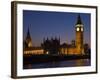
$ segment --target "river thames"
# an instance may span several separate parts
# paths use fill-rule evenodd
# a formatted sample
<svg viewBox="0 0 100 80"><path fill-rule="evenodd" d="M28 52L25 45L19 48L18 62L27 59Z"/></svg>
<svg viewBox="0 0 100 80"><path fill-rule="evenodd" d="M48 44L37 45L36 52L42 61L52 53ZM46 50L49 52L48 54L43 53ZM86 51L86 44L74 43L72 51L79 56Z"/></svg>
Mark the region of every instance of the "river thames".
<svg viewBox="0 0 100 80"><path fill-rule="evenodd" d="M30 64L24 65L24 69L34 69L47 68L52 68L65 67L73 67L86 66L91 66L91 60L89 59L77 59L75 60L70 60L58 61L48 62L35 64Z"/></svg>

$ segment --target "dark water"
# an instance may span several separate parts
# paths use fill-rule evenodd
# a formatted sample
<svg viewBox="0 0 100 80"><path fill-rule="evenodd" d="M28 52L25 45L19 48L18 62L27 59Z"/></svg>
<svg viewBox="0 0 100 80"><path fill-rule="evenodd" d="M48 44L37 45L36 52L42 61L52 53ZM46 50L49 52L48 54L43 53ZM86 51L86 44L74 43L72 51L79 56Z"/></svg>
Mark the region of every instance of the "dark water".
<svg viewBox="0 0 100 80"><path fill-rule="evenodd" d="M43 68L50 68L63 67L72 67L85 66L90 66L91 64L91 63L90 59L80 59L76 60L68 60L55 62L49 62L45 63L33 64L24 65L24 69L35 69L38 68L36 69Z"/></svg>

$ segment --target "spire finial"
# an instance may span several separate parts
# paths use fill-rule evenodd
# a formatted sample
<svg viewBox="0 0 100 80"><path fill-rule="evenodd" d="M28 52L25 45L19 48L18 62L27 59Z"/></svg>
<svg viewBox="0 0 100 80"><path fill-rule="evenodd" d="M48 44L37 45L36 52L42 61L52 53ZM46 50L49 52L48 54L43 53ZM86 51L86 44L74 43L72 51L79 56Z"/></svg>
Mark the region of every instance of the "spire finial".
<svg viewBox="0 0 100 80"><path fill-rule="evenodd" d="M81 18L79 13L78 15L77 19L77 23L75 24L82 24Z"/></svg>
<svg viewBox="0 0 100 80"><path fill-rule="evenodd" d="M45 42L45 36L43 39L43 42Z"/></svg>
<svg viewBox="0 0 100 80"><path fill-rule="evenodd" d="M28 28L27 34L27 38L31 38L30 33L30 25Z"/></svg>

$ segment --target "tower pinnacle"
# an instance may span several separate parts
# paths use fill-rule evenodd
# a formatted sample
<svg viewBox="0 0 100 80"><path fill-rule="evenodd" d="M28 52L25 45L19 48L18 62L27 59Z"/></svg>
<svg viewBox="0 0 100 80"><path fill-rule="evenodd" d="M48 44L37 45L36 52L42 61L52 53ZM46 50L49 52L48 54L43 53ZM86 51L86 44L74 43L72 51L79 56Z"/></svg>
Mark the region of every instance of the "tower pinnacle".
<svg viewBox="0 0 100 80"><path fill-rule="evenodd" d="M80 13L77 18L77 23L75 24L82 24L82 23L80 15Z"/></svg>
<svg viewBox="0 0 100 80"><path fill-rule="evenodd" d="M28 27L27 37L25 38L32 38L30 36L30 32Z"/></svg>
<svg viewBox="0 0 100 80"><path fill-rule="evenodd" d="M30 34L29 27L27 33L27 34L25 42L26 43L25 47L28 48L28 47L32 47L32 40Z"/></svg>

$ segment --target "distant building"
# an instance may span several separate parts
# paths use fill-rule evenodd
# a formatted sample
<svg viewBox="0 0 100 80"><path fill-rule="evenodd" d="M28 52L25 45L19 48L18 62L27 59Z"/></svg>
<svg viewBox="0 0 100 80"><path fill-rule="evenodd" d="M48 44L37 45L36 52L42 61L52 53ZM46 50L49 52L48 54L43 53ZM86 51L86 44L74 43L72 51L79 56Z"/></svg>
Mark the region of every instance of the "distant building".
<svg viewBox="0 0 100 80"><path fill-rule="evenodd" d="M24 42L24 48L28 48L32 47L32 40L30 35L29 28L28 29L28 30L26 38Z"/></svg>
<svg viewBox="0 0 100 80"><path fill-rule="evenodd" d="M44 54L59 54L60 52L60 37L58 40L55 36L55 39L51 38L51 40L47 38L47 40L44 39L42 44L41 45L44 51Z"/></svg>
<svg viewBox="0 0 100 80"><path fill-rule="evenodd" d="M25 55L29 54L27 55L34 55L32 54L36 55L39 54L43 54L43 48L41 47L33 47L32 42L32 40L30 34L29 27L28 30L26 38L23 45L24 46L24 50L23 50Z"/></svg>
<svg viewBox="0 0 100 80"><path fill-rule="evenodd" d="M75 55L80 55L86 53L84 52L89 52L84 50L86 49L87 51L86 47L87 49L87 45L84 46L83 39L84 41L83 35L84 37L84 26L81 20L81 18L79 14L77 20L77 21L75 25L75 32L76 36L75 40L72 40L71 44L67 44L67 43L60 44L60 37L58 40L57 38L53 39L54 38L48 39L47 37L46 41L44 38L43 42L40 47L33 47L32 45L32 41L30 35L29 30L28 28L27 36L24 42L24 54L60 54Z"/></svg>

